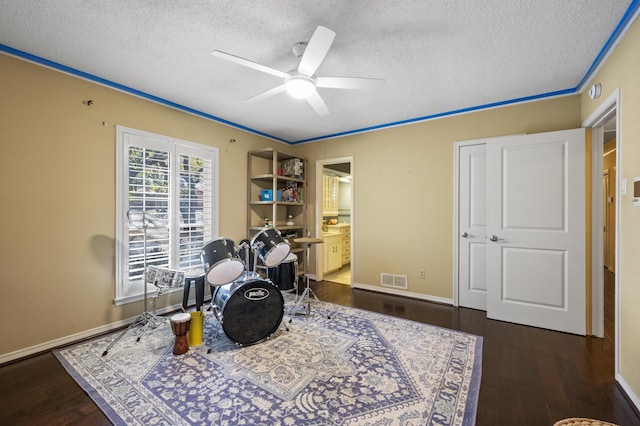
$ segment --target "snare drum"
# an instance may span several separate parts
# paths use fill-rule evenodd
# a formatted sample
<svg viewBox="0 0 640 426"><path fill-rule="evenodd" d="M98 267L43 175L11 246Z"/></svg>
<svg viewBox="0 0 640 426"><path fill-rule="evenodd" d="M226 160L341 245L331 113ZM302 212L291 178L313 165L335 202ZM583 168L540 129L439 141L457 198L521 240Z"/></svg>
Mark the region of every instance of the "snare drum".
<svg viewBox="0 0 640 426"><path fill-rule="evenodd" d="M185 272L177 270L150 265L147 268L147 282L154 285L162 292L175 288L181 287L184 285L185 277Z"/></svg>
<svg viewBox="0 0 640 426"><path fill-rule="evenodd" d="M244 262L235 256L235 244L233 240L223 238L219 238L206 244L201 251L201 258L205 272L206 281L211 285L215 286L230 283L237 279L243 272L245 268Z"/></svg>
<svg viewBox="0 0 640 426"><path fill-rule="evenodd" d="M284 314L284 301L281 292L269 281L253 278L247 280L243 280L222 286L216 287L213 296L213 304L214 312L228 338L240 346L256 344L270 337L278 329Z"/></svg>
<svg viewBox="0 0 640 426"><path fill-rule="evenodd" d="M278 266L268 269L268 276L281 291L287 291L295 289L296 287L298 268L298 258L295 253L290 253Z"/></svg>
<svg viewBox="0 0 640 426"><path fill-rule="evenodd" d="M173 334L176 336L175 339L173 353L175 355L179 355L183 354L187 352L189 348L187 336L191 319L191 315L187 313L181 313L173 315L170 319L170 322Z"/></svg>
<svg viewBox="0 0 640 426"><path fill-rule="evenodd" d="M279 232L273 228L264 228L257 234L253 238L251 242L252 247L260 258L268 268L273 267L281 263L287 256L290 252L291 248L288 242L282 238Z"/></svg>

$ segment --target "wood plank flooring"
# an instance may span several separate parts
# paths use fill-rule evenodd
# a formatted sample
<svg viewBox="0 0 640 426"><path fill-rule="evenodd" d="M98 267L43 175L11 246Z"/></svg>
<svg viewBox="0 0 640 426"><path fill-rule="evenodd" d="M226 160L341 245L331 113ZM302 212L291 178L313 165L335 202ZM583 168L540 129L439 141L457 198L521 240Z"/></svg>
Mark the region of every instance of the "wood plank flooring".
<svg viewBox="0 0 640 426"><path fill-rule="evenodd" d="M483 350L482 377L476 425L532 425L549 426L561 419L569 417L586 417L608 421L624 426L640 425L640 418L615 382L613 376L613 348L602 339L576 336L486 319L485 312L436 304L418 300L353 289L341 284L322 282L311 285L321 300L373 311L483 336ZM0 366L0 425L106 425L111 424L88 396L70 377L49 351L17 362Z"/></svg>

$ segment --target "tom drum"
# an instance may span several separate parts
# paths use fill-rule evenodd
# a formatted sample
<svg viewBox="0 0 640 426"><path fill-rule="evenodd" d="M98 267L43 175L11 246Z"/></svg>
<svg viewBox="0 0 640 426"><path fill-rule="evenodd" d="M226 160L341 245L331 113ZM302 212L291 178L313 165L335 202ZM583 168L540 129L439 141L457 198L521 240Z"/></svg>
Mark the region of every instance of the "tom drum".
<svg viewBox="0 0 640 426"><path fill-rule="evenodd" d="M281 263L287 256L290 252L291 248L289 244L280 234L275 228L264 228L254 236L251 242L251 246L260 258L268 268L273 267Z"/></svg>
<svg viewBox="0 0 640 426"><path fill-rule="evenodd" d="M234 241L226 238L219 238L208 243L201 249L201 258L205 272L205 279L211 285L217 286L233 282L244 272L245 266L243 261L235 256L236 249Z"/></svg>

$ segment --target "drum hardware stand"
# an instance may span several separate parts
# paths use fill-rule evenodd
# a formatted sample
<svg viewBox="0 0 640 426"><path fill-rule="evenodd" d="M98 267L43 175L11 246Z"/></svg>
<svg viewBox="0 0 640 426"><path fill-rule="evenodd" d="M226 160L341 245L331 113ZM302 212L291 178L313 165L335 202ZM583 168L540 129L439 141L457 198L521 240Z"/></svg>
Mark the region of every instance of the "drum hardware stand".
<svg viewBox="0 0 640 426"><path fill-rule="evenodd" d="M222 325L216 313L215 305L213 303L213 299L210 304L208 310L212 311L212 316L214 317L215 323L214 328L215 326L215 334L212 339L207 351L207 354L210 354L212 351L212 346L214 341L218 339Z"/></svg>
<svg viewBox="0 0 640 426"><path fill-rule="evenodd" d="M143 328L136 340L138 343L149 328L155 329L162 323L167 321L168 318L161 317L155 314L155 302L153 313L147 311L148 298L147 285L148 281L147 260L147 233L150 232L156 234L159 232L166 232L166 226L156 217L143 211L139 213L127 211L127 217L132 224L137 228L143 230L143 253L144 311L123 331L108 345L101 356L106 356L111 348L120 341L129 330L142 324ZM132 219L133 214L141 216Z"/></svg>
<svg viewBox="0 0 640 426"><path fill-rule="evenodd" d="M249 254L249 250L254 248L249 244L243 242L248 249L246 253L246 263L247 267L246 276L247 280L249 277L249 273L248 266L250 257ZM257 252L254 256L253 270L253 274L257 276L257 265L258 257ZM259 240L256 244L258 250L264 247L264 243L260 241ZM288 332L290 331L286 324L282 320L280 326L284 326L285 330ZM266 268L266 279L271 281L268 272L268 268ZM297 276L296 278L296 287L297 285ZM239 246L242 247L242 244Z"/></svg>
<svg viewBox="0 0 640 426"><path fill-rule="evenodd" d="M239 246L241 247L244 245L250 249L258 250L264 247L264 242L259 241L255 244L257 248L251 247L251 245L244 243ZM254 256L253 271L254 274L257 274L257 263L258 257L257 252ZM247 250L246 255L246 261L247 269L246 274L247 280L249 277L248 265L249 263L249 250ZM285 330L288 332L290 331L286 324L282 320L280 326L284 326ZM268 272L268 268L266 268L266 279L271 281ZM297 276L296 278L296 288L297 286Z"/></svg>
<svg viewBox="0 0 640 426"><path fill-rule="evenodd" d="M305 288L302 294L290 311L290 316L289 323L291 323L294 315L299 314L300 308L306 305L306 315L310 317L311 311L310 304L312 295L316 302L320 302L317 296L310 287L310 249L312 244L322 243L324 239L316 238L312 238L309 236L310 232L309 230L308 237L300 238L294 238L294 242L301 243L305 243L306 253L306 270L305 274L306 284ZM330 319L330 314L327 314L327 318Z"/></svg>

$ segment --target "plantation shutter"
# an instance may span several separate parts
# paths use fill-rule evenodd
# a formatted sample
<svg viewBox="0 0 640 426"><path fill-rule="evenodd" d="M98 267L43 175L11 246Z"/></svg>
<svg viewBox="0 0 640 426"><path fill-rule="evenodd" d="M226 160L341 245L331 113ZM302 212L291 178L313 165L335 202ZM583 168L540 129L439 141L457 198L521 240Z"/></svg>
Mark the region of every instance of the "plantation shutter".
<svg viewBox="0 0 640 426"><path fill-rule="evenodd" d="M116 304L134 300L144 289L143 280L145 264L179 270L192 274L201 273L202 267L200 252L204 244L217 236L217 149L154 134L119 127L118 140L119 160L118 164L117 207L117 227L120 244L116 245L117 268Z"/></svg>
<svg viewBox="0 0 640 426"><path fill-rule="evenodd" d="M182 270L193 270L201 267L200 252L205 242L212 240L212 200L213 192L212 188L213 176L212 158L208 158L188 147L178 145L180 186L179 203L179 217L178 268Z"/></svg>

